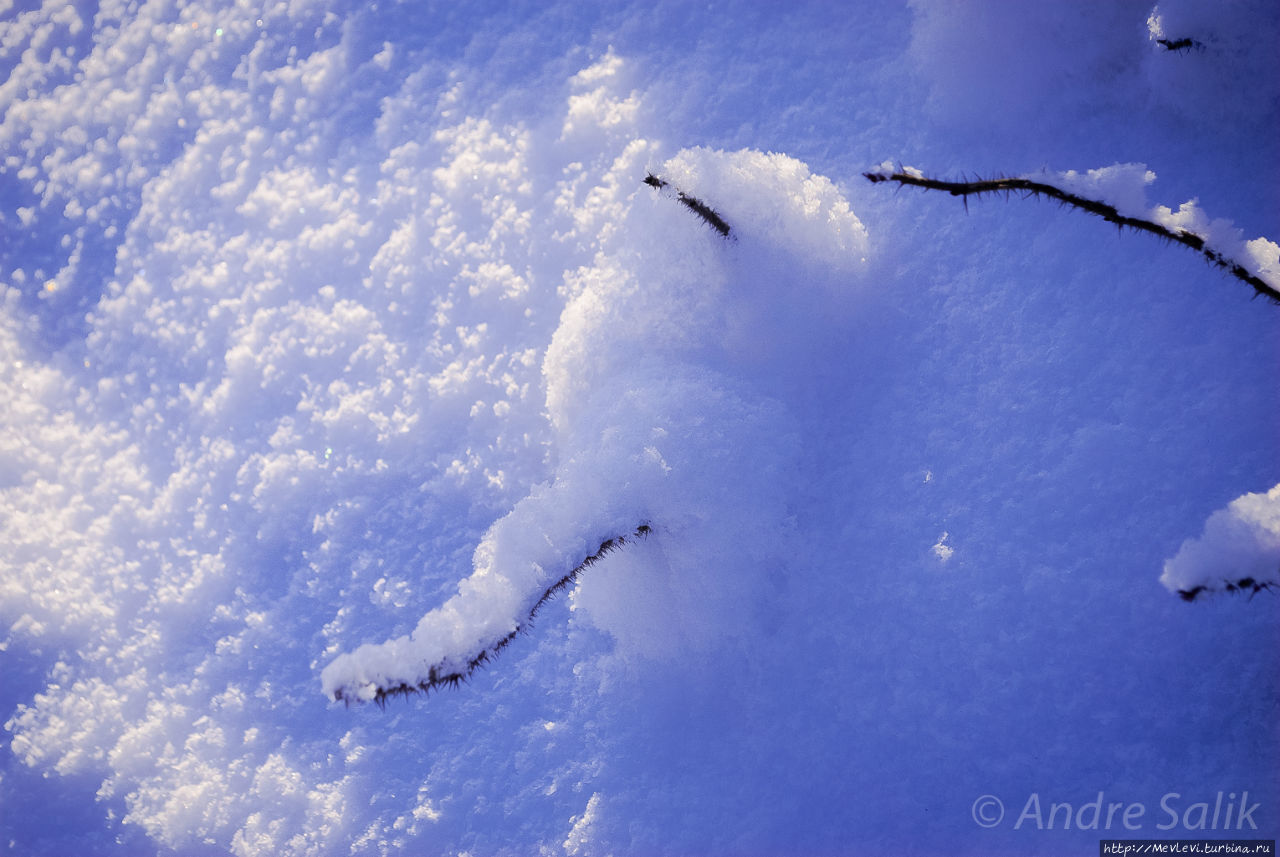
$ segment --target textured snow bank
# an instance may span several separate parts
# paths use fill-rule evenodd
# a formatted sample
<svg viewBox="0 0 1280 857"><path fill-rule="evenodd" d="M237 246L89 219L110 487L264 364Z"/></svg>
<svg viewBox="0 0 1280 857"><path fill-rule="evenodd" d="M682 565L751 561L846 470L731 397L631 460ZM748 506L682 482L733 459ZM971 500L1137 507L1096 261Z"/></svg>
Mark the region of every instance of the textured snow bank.
<svg viewBox="0 0 1280 857"><path fill-rule="evenodd" d="M371 699L390 689L434 684L435 676L459 673L518 629L545 592L605 541L651 523L664 546L648 571L667 597L665 626L638 633L628 611L612 611L613 598L588 596L580 603L632 642L703 638L733 633L724 601L736 598L744 611L768 589L763 563L785 544L786 463L795 450L782 390L742 378L740 368L784 347L795 352L806 329L795 308L845 301L866 261L867 233L835 186L790 157L753 151L685 150L658 170L675 185L708 202L732 224L735 240L727 241L679 205L637 182L615 250L566 276L572 294L544 361L548 413L555 430L558 465L553 482L540 486L490 529L474 554L474 571L446 603L425 615L411 634L341 655L322 671L323 691L343 699ZM742 557L736 581L715 580L712 570L735 554ZM756 452L750 462L736 457L743 449Z"/></svg>

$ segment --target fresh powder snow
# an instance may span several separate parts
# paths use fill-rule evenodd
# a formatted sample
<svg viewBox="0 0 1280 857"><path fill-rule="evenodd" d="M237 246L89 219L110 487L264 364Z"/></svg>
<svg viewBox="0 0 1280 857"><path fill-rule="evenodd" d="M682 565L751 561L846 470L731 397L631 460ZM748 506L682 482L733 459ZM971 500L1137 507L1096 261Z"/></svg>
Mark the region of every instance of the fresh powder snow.
<svg viewBox="0 0 1280 857"><path fill-rule="evenodd" d="M919 178L1040 177L1204 242L1274 284L1280 235L1280 19L1271 0L958 4L948 0L702 4L223 2L0 3L0 735L0 848L21 855L1062 855L1092 853L1101 838L1275 838L1280 831L1277 517L1280 309L1201 255L1044 199L956 198L862 178L909 163ZM1212 822L1219 799L1240 826Z"/></svg>

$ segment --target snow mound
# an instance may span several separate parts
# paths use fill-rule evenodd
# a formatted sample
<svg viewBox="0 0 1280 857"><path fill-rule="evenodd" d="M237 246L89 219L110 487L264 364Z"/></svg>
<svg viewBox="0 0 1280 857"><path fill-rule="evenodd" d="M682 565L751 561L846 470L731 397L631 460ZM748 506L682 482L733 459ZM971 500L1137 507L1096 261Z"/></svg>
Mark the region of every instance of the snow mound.
<svg viewBox="0 0 1280 857"><path fill-rule="evenodd" d="M783 387L774 388L742 370L743 356L801 347L806 327L794 308L847 302L866 262L868 233L835 186L790 157L753 151L729 153L694 148L680 153L657 170L672 183L714 206L732 225L735 241L727 241L669 198L637 182L615 247L588 266L565 274L571 297L544 359L547 405L558 461L553 481L540 485L489 530L475 551L472 575L459 583L456 595L423 617L411 634L342 654L322 670L323 691L337 700L374 700L392 692L431 688L484 662L525 627L536 607L612 540L651 526L661 547L635 573L652 575L650 591L665 592L665 627L638 634L630 611L617 611L610 597L589 596L581 603L608 629L644 648L643 639L680 640L688 646L734 633L731 619L768 595L767 561L786 546L786 476L796 445ZM707 570L726 566L725 557L739 557L732 593Z"/></svg>

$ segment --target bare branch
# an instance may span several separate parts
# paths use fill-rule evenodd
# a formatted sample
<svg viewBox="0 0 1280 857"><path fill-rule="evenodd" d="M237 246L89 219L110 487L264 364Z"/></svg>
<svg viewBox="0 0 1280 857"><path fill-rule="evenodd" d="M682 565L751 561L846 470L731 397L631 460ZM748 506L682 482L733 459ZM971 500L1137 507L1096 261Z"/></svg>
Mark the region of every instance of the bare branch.
<svg viewBox="0 0 1280 857"><path fill-rule="evenodd" d="M1222 591L1235 594L1248 593L1250 600L1261 591L1272 592L1280 587L1275 581L1259 581L1252 577L1243 577L1235 580L1224 580L1222 587L1216 587L1203 584L1199 584L1186 589L1178 589L1177 593L1184 601L1193 602L1202 594Z"/></svg>
<svg viewBox="0 0 1280 857"><path fill-rule="evenodd" d="M1193 49L1203 51L1205 46L1200 42L1189 37L1185 37L1174 40L1163 38L1157 38L1155 41L1167 51L1172 52L1179 52Z"/></svg>

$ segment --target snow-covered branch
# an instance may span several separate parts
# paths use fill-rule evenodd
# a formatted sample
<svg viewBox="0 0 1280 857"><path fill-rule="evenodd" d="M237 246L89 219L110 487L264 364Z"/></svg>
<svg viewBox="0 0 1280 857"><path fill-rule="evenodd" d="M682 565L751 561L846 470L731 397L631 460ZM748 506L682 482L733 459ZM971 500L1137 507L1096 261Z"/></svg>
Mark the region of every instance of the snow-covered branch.
<svg viewBox="0 0 1280 857"><path fill-rule="evenodd" d="M501 601L479 587L463 588L442 607L428 615L413 634L376 645L363 645L353 652L339 656L321 673L324 691L338 701L374 702L381 706L389 697L410 695L443 687L456 687L497 655L519 635L527 631L543 605L575 581L584 571L633 540L647 537L652 531L649 524L640 524L631 533L605 539L594 551L575 566L543 588L534 582L532 593L525 595L521 617L505 629L494 630L493 623L479 622L473 624L482 629L480 636L468 641L436 639L441 626L449 627L452 623L430 622L435 618L457 614L474 614L479 600ZM516 581L506 576L498 588L509 593ZM541 567L535 564L530 567L541 572Z"/></svg>
<svg viewBox="0 0 1280 857"><path fill-rule="evenodd" d="M1203 532L1198 538L1185 540L1175 556L1165 562L1160 583L1189 603L1208 593L1223 592L1253 596L1261 592L1280 590L1280 484L1265 493L1248 493L1234 500L1224 508L1214 512L1207 520Z"/></svg>
<svg viewBox="0 0 1280 857"><path fill-rule="evenodd" d="M1150 208L1134 203L1135 192L1155 178L1143 165L1119 165L1081 175L1075 172L1044 174L1038 178L1016 177L966 181L948 181L926 177L919 169L894 166L888 162L862 175L873 183L889 182L944 191L967 202L970 196L998 194L1048 198L1101 217L1123 229L1127 226L1188 247L1201 253L1209 262L1252 286L1256 293L1280 305L1280 247L1264 238L1243 242L1237 230L1224 221L1209 221L1192 200L1175 212L1161 205Z"/></svg>
<svg viewBox="0 0 1280 857"><path fill-rule="evenodd" d="M1200 41L1189 36L1171 37L1165 32L1163 16L1157 6L1148 18L1147 22L1149 39L1168 52L1199 51L1205 51L1205 45Z"/></svg>

